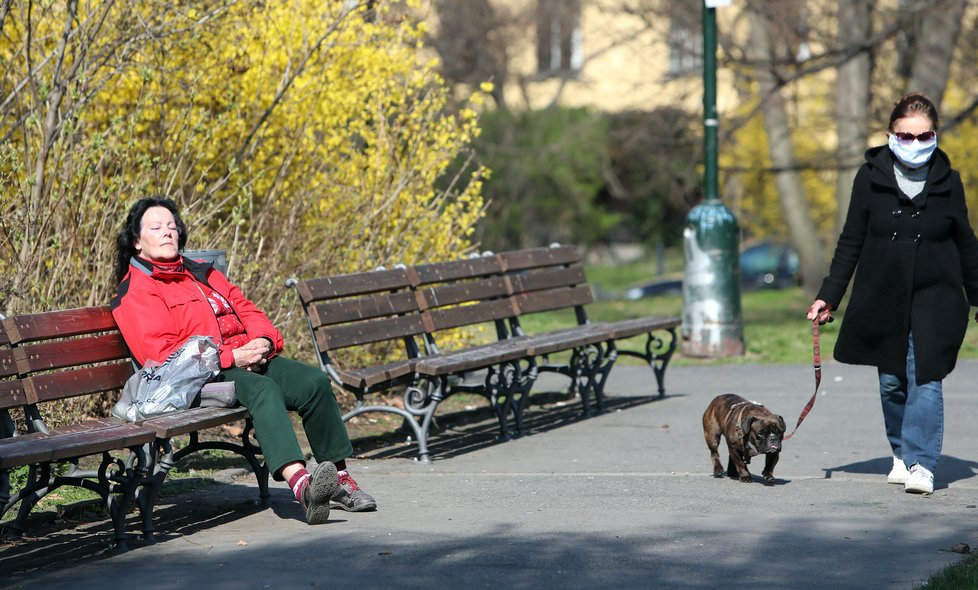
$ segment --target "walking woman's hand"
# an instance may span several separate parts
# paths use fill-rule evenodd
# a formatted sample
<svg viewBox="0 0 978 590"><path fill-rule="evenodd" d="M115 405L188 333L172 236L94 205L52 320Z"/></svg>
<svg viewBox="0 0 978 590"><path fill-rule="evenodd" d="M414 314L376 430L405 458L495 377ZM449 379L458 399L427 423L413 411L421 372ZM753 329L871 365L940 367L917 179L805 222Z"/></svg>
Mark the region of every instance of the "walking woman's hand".
<svg viewBox="0 0 978 590"><path fill-rule="evenodd" d="M834 320L831 311L831 307L824 300L818 299L809 307L807 314L807 320L814 321L817 317L819 325L823 325ZM976 316L976 320L978 320L978 316Z"/></svg>

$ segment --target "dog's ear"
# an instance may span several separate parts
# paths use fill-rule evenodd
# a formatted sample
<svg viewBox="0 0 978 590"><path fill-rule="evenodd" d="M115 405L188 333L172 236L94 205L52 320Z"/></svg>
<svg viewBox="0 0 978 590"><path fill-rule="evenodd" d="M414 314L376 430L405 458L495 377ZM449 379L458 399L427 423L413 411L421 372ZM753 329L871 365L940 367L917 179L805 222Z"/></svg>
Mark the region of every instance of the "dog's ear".
<svg viewBox="0 0 978 590"><path fill-rule="evenodd" d="M776 416L777 418L782 432L786 432L786 425L785 421L782 416L778 415Z"/></svg>
<svg viewBox="0 0 978 590"><path fill-rule="evenodd" d="M740 427L744 435L747 435L750 431L752 425L756 418L755 416L750 416L743 420Z"/></svg>

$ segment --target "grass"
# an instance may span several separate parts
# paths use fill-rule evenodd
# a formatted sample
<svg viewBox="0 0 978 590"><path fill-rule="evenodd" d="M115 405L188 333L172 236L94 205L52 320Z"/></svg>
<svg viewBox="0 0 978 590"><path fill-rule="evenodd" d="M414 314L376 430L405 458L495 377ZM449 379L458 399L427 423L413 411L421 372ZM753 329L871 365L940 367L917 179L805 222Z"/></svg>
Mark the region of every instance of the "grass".
<svg viewBox="0 0 978 590"><path fill-rule="evenodd" d="M923 587L929 590L957 590L969 588L978 588L978 554L973 554L965 560L949 567L929 579Z"/></svg>

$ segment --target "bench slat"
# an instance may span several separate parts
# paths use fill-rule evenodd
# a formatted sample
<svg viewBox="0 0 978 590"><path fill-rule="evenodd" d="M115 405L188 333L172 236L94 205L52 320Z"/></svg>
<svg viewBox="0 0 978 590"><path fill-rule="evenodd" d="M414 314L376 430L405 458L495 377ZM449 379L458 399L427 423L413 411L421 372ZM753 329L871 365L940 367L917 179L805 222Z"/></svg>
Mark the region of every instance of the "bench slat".
<svg viewBox="0 0 978 590"><path fill-rule="evenodd" d="M28 401L27 393L21 380L18 379L14 380L9 380L0 382L0 410L27 405Z"/></svg>
<svg viewBox="0 0 978 590"><path fill-rule="evenodd" d="M544 311L557 310L587 304L593 302L593 297L590 287L586 284L567 289L556 289L522 294L515 296L520 312L524 314Z"/></svg>
<svg viewBox="0 0 978 590"><path fill-rule="evenodd" d="M317 278L300 281L297 286L297 290L303 302L307 304L313 302L339 298L354 295L361 295L405 288L411 286L405 269L390 269Z"/></svg>
<svg viewBox="0 0 978 590"><path fill-rule="evenodd" d="M13 350L8 348L0 349L0 377L9 377L17 374L17 368Z"/></svg>
<svg viewBox="0 0 978 590"><path fill-rule="evenodd" d="M158 438L165 439L216 426L239 420L245 419L248 415L247 409L243 407L226 408L216 407L202 407L178 411L150 418L139 423L153 430Z"/></svg>
<svg viewBox="0 0 978 590"><path fill-rule="evenodd" d="M18 344L52 338L73 336L104 331L115 331L117 328L108 306L100 306L12 316L2 321L11 343Z"/></svg>
<svg viewBox="0 0 978 590"><path fill-rule="evenodd" d="M321 351L339 349L348 347L413 336L424 333L424 329L420 315L392 317L316 329L316 340Z"/></svg>
<svg viewBox="0 0 978 590"><path fill-rule="evenodd" d="M553 267L535 270L529 270L510 274L509 277L514 293L521 293L561 287L568 287L585 284L586 278L583 268L579 266L571 267Z"/></svg>
<svg viewBox="0 0 978 590"><path fill-rule="evenodd" d="M575 348L604 342L612 338L612 331L610 327L602 323L587 324L537 335L530 336L527 345L528 351L532 356L546 355Z"/></svg>
<svg viewBox="0 0 978 590"><path fill-rule="evenodd" d="M479 256L476 257L458 260L417 265L413 269L417 277L418 285L425 285L448 281L481 277L501 273L502 268L498 259L494 256Z"/></svg>
<svg viewBox="0 0 978 590"><path fill-rule="evenodd" d="M432 331L437 331L473 325L479 323L493 321L514 316L514 308L512 300L508 299L482 302L470 305L461 305L456 307L439 309L425 312L431 318Z"/></svg>
<svg viewBox="0 0 978 590"><path fill-rule="evenodd" d="M123 424L107 427L94 422L91 430L84 429L81 425L74 425L75 432L56 431L46 435L29 435L0 439L0 468L9 468L29 464L70 459L118 449L131 448L152 442L155 438L155 433L152 429L132 424Z"/></svg>
<svg viewBox="0 0 978 590"><path fill-rule="evenodd" d="M418 310L417 296L412 292L407 291L389 294L378 294L373 296L353 299L330 301L310 306L308 316L314 328L353 321L357 321L402 314Z"/></svg>
<svg viewBox="0 0 978 590"><path fill-rule="evenodd" d="M402 381L413 373L414 369L415 359L390 362L386 364L351 370L337 370L344 382L357 388L367 388L386 383L396 383Z"/></svg>
<svg viewBox="0 0 978 590"><path fill-rule="evenodd" d="M432 308L504 296L508 295L509 289L503 277L491 277L493 278L453 283L424 289L422 293L426 308Z"/></svg>
<svg viewBox="0 0 978 590"><path fill-rule="evenodd" d="M68 398L95 393L100 393L120 389L133 372L133 366L128 361L89 367L85 367L53 373L37 374L23 380L31 403L35 403Z"/></svg>
<svg viewBox="0 0 978 590"><path fill-rule="evenodd" d="M419 373L436 376L451 374L475 369L479 369L502 362L517 360L528 356L527 339L511 339L478 346L457 352L434 357L424 357L417 360L416 369Z"/></svg>
<svg viewBox="0 0 978 590"><path fill-rule="evenodd" d="M651 332L657 330L675 328L681 326L681 319L677 317L661 316L651 316L617 321L609 323L609 327L612 331L612 334L615 339L623 339Z"/></svg>
<svg viewBox="0 0 978 590"><path fill-rule="evenodd" d="M580 255L576 248L569 246L560 246L551 248L539 248L498 253L498 257L506 271L520 270L533 267L566 265L580 262Z"/></svg>
<svg viewBox="0 0 978 590"><path fill-rule="evenodd" d="M18 372L23 374L84 364L125 359L129 360L129 351L120 333L116 333L23 345L13 350Z"/></svg>

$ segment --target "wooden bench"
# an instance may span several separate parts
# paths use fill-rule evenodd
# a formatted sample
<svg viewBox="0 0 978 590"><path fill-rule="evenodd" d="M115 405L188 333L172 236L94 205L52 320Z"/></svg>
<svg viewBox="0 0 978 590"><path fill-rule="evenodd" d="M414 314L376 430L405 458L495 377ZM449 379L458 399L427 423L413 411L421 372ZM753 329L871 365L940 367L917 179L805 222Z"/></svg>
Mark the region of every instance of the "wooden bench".
<svg viewBox="0 0 978 590"><path fill-rule="evenodd" d="M268 502L268 473L257 457L261 451L251 438L252 428L245 408L199 407L166 414L138 423L129 423L110 417L51 427L41 411L44 405L72 398L120 391L134 371L127 348L107 306L101 306L12 316L3 320L0 336L0 517L20 503L17 517L5 526L4 535L21 536L30 512L40 499L62 485L80 486L100 494L112 519L116 547L126 549L125 519L135 505L141 510L143 539L152 543L154 531L152 511L168 471L184 456L204 449L220 449L238 453L248 460L258 479L260 502ZM200 430L246 419L239 443L200 440ZM11 489L10 470L28 465L28 482L17 490ZM100 458L97 469L82 469L78 460L88 457ZM189 443L175 452L170 439L180 435L189 435Z"/></svg>
<svg viewBox="0 0 978 590"><path fill-rule="evenodd" d="M367 412L389 412L403 416L418 443L420 461L430 460L426 439L438 404L451 394L466 391L486 396L498 416L502 438L509 438L511 417L517 434L523 432L523 415L530 391L540 371L550 371L569 376L572 389L581 394L584 415L592 415L592 399L600 413L604 408L604 385L618 354L629 354L643 358L655 372L659 395L665 395L664 373L677 344L675 330L681 323L677 317L650 317L618 322L588 322L584 306L594 301L575 248L553 247L500 253L466 259L291 282L305 310L322 367L337 385L357 397L354 408L343 416L345 420ZM496 333L492 342L458 350L444 349L444 333L480 324ZM573 314L566 328L538 334L526 334L519 319L531 313L563 311ZM383 365L355 366L338 359L346 350L387 343L391 360ZM399 406L367 403L369 394L403 387L403 398ZM646 334L645 352L619 351L614 341ZM557 353L570 351L569 360L557 360Z"/></svg>

